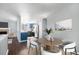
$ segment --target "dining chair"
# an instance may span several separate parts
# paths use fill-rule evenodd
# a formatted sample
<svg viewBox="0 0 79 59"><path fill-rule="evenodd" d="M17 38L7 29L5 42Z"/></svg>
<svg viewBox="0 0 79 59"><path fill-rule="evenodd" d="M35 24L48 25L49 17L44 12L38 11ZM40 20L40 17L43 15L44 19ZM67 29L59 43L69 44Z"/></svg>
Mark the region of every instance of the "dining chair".
<svg viewBox="0 0 79 59"><path fill-rule="evenodd" d="M37 39L38 38L33 37L29 37L29 44L28 51L28 55L30 52L32 47L32 51L34 47L36 51L36 54L38 54L38 49L37 48L39 47L37 41L36 43Z"/></svg>
<svg viewBox="0 0 79 59"><path fill-rule="evenodd" d="M72 54L75 53L77 55L76 47L76 43L75 42L71 42L73 43L68 44L63 47L63 49L65 53L66 56L68 52Z"/></svg>

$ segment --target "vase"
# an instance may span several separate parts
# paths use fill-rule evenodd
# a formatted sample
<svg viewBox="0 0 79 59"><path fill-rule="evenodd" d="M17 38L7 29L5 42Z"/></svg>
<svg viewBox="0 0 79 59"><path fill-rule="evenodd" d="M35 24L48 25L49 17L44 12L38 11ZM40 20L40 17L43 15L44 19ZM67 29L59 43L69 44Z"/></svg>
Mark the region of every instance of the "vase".
<svg viewBox="0 0 79 59"><path fill-rule="evenodd" d="M47 40L54 41L54 40L53 36L49 35L47 35L46 38Z"/></svg>
<svg viewBox="0 0 79 59"><path fill-rule="evenodd" d="M54 41L53 35L51 38L51 41Z"/></svg>
<svg viewBox="0 0 79 59"><path fill-rule="evenodd" d="M46 38L48 39L46 40L51 40L51 36L49 35L48 34Z"/></svg>

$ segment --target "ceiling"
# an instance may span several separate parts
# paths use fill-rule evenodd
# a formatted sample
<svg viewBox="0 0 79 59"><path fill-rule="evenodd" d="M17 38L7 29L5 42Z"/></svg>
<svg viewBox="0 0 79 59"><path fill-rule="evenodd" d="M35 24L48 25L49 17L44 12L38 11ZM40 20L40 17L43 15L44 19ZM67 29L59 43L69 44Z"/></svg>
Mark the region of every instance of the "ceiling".
<svg viewBox="0 0 79 59"><path fill-rule="evenodd" d="M73 4L69 4L65 3L67 4L55 3L0 3L0 19L7 19L11 20L16 21L19 16L22 17L23 16L27 17L31 19L35 19L39 17L44 17L42 18L47 17L51 14L54 14L55 12L59 12L63 10L65 8Z"/></svg>

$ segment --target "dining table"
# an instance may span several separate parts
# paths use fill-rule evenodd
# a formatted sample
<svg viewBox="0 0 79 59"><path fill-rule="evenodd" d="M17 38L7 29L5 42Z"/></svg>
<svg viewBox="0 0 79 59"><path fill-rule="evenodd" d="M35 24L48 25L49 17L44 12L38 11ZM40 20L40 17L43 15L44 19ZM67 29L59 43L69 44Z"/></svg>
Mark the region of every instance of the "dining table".
<svg viewBox="0 0 79 59"><path fill-rule="evenodd" d="M38 38L38 42L42 45L45 45L52 46L60 45L64 42L62 40L57 38L52 38L55 40L49 39L51 40L46 40L48 39L44 37L39 39Z"/></svg>
<svg viewBox="0 0 79 59"><path fill-rule="evenodd" d="M49 51L53 52L51 51L55 52L59 51L59 45L62 45L63 43L63 41L61 39L57 38L53 38L53 41L52 39L48 40L48 39L44 37L39 39L38 40L38 41L41 47L42 47L46 50Z"/></svg>

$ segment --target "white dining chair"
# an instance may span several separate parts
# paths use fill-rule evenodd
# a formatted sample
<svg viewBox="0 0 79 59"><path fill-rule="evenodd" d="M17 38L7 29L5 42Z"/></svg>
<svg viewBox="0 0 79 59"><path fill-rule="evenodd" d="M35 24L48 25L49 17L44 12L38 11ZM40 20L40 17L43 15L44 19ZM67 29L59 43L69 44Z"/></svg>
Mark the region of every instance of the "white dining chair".
<svg viewBox="0 0 79 59"><path fill-rule="evenodd" d="M37 53L38 43L36 42L37 38L33 37L28 37L27 46L28 44L28 54L29 54L31 50L29 49L33 48L31 49L35 48L36 50L36 55Z"/></svg>
<svg viewBox="0 0 79 59"><path fill-rule="evenodd" d="M65 53L66 56L68 52L72 54L73 53L77 54L76 48L76 44L77 43L73 42L69 44L68 44L63 47L63 49Z"/></svg>
<svg viewBox="0 0 79 59"><path fill-rule="evenodd" d="M32 42L32 43L36 41L38 39L34 37L28 37L27 40L27 47L28 49L31 42Z"/></svg>

